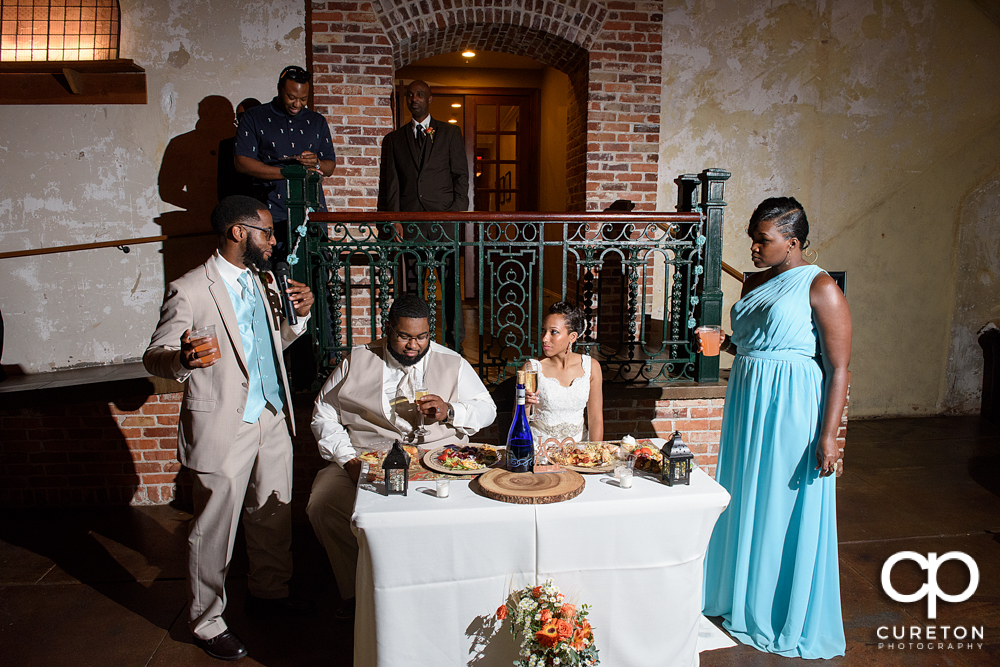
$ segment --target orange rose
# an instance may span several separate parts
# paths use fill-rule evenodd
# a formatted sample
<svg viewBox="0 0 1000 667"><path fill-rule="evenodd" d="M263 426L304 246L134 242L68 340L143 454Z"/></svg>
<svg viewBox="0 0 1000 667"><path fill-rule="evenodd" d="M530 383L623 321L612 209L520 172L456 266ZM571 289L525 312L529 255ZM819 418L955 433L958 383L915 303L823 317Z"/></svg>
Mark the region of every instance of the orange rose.
<svg viewBox="0 0 1000 667"><path fill-rule="evenodd" d="M556 622L554 621L550 621L540 630L536 632L535 637L540 645L551 648L555 646L559 640L559 634Z"/></svg>
<svg viewBox="0 0 1000 667"><path fill-rule="evenodd" d="M506 619L508 615L508 609L506 605L502 605L497 609L496 614L497 619L502 620Z"/></svg>
<svg viewBox="0 0 1000 667"><path fill-rule="evenodd" d="M575 615L575 606L567 603L568 604L563 604L560 610L560 616L564 619L571 620Z"/></svg>
<svg viewBox="0 0 1000 667"><path fill-rule="evenodd" d="M540 611L540 621L543 625L549 622L552 618L552 612L547 608Z"/></svg>
<svg viewBox="0 0 1000 667"><path fill-rule="evenodd" d="M532 593L533 597L538 598L541 596L541 587L539 586L535 586L537 587L533 588Z"/></svg>
<svg viewBox="0 0 1000 667"><path fill-rule="evenodd" d="M565 620L558 620L556 623L557 632L560 640L567 639L573 635L573 626Z"/></svg>

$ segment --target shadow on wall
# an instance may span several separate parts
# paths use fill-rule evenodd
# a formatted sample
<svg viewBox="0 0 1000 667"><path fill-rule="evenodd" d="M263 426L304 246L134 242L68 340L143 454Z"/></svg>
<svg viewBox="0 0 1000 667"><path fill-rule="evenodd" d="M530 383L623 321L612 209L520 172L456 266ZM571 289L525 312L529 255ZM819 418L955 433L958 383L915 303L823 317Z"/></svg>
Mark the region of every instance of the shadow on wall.
<svg viewBox="0 0 1000 667"><path fill-rule="evenodd" d="M158 176L159 195L162 201L185 210L164 212L156 220L165 236L194 235L165 241L162 249L166 284L204 262L215 249L215 240L211 230L210 217L211 211L218 202L218 187L219 175L232 167L220 163L219 145L235 137L235 114L233 104L224 96L212 95L201 100L198 107L198 120L194 130L174 137L166 147Z"/></svg>

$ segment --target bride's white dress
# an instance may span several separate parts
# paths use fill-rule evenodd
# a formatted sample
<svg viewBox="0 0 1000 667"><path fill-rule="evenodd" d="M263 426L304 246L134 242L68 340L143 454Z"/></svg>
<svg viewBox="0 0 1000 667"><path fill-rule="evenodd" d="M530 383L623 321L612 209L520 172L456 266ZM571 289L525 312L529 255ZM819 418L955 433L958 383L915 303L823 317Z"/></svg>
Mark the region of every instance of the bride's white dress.
<svg viewBox="0 0 1000 667"><path fill-rule="evenodd" d="M532 369L538 371L538 387L539 403L534 406L531 428L535 437L541 437L543 442L550 437L561 441L566 438L572 438L578 442L585 440L584 410L589 399L591 372L591 356L582 354L584 374L574 379L568 387L562 386L558 380L543 375L539 361L535 359L530 360Z"/></svg>

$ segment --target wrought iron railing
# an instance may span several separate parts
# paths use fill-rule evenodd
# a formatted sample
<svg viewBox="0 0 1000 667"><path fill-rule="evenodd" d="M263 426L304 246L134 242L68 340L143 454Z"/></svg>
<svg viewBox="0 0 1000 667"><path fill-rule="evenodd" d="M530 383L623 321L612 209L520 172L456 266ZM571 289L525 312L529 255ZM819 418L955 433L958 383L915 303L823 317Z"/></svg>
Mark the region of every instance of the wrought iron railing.
<svg viewBox="0 0 1000 667"><path fill-rule="evenodd" d="M497 385L539 351L542 320L551 301L568 300L584 309L587 326L577 345L600 360L606 381L629 383L709 382L718 380L718 358L701 357L692 350L693 329L700 324L721 324L721 246L723 187L728 172L707 170L698 175L679 177L678 212L662 213L311 213L292 274L313 286L318 305L310 322L316 361L315 383L322 380L353 346L383 335L392 298L406 288L426 299L431 307L431 331L443 342L445 300L450 300L458 314L471 305L478 326L465 332L467 357L488 385ZM461 278L446 285L445 266L453 261ZM294 246L295 226L290 227Z"/></svg>

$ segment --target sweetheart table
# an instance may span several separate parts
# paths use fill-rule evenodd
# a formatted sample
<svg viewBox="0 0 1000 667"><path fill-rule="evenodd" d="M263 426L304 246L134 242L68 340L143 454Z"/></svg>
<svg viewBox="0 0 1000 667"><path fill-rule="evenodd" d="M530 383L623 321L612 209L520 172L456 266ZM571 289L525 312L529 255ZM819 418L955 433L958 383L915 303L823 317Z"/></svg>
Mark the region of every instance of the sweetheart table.
<svg viewBox="0 0 1000 667"><path fill-rule="evenodd" d="M361 480L352 525L359 542L354 659L355 667L510 667L520 645L511 638L509 620L498 622L494 614L511 590L553 579L570 603L588 603L602 666L689 666L698 664L698 635L701 624L703 559L715 522L729 502L729 493L699 469L694 470L690 486L669 486L637 473L631 489L621 489L612 475L586 475L586 486L579 496L557 504L521 505L496 501L475 493L477 482L451 480L449 498L436 498L434 481L411 481L408 496L382 496L382 482Z"/></svg>

